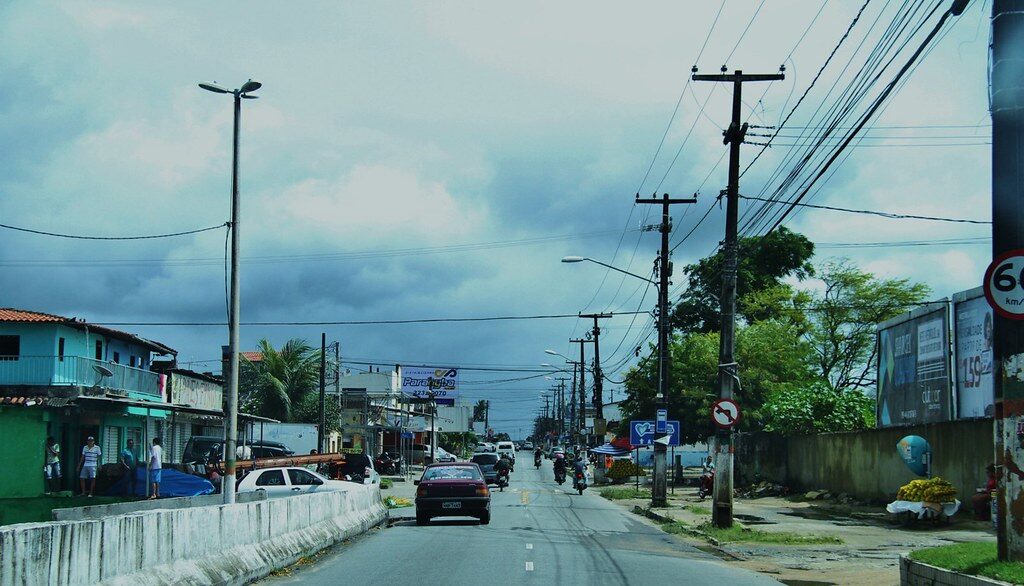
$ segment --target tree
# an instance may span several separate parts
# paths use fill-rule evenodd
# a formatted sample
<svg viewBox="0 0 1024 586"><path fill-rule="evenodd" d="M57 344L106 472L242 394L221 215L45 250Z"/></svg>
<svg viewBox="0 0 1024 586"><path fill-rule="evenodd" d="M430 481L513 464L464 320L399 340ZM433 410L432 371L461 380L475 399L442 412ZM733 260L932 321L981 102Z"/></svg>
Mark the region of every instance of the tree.
<svg viewBox="0 0 1024 586"><path fill-rule="evenodd" d="M488 402L485 400L479 400L474 404L473 408L472 421L482 422L486 420L486 414L488 407Z"/></svg>
<svg viewBox="0 0 1024 586"><path fill-rule="evenodd" d="M814 274L814 268L809 262L814 253L814 244L802 235L781 227L765 236L741 238L738 243L739 260L737 278L737 297L741 299L753 293L777 287L787 278L792 277L802 280ZM712 255L684 268L688 281L688 288L673 309L671 319L673 328L687 332L714 332L720 330L720 307L719 298L722 286L722 270L724 263L724 252L720 250ZM740 304L738 308L739 316L749 323L772 316L748 311Z"/></svg>
<svg viewBox="0 0 1024 586"><path fill-rule="evenodd" d="M319 423L320 404L319 399L319 389L304 393L299 400L293 404L290 422ZM341 431L341 409L337 401L329 397L325 401L325 412L326 432Z"/></svg>
<svg viewBox="0 0 1024 586"><path fill-rule="evenodd" d="M534 425L533 436L538 442L542 441L547 437L549 432L554 432L558 430L557 422L554 418L542 416L537 416L534 420Z"/></svg>
<svg viewBox="0 0 1024 586"><path fill-rule="evenodd" d="M877 345L875 340L877 324L907 311L926 299L931 290L924 284L912 283L907 279L880 279L853 266L846 260L825 263L819 272L824 285L823 293L812 296L807 309L810 325L806 338L814 349L816 366L824 382L834 391L857 390L873 386L875 379Z"/></svg>
<svg viewBox="0 0 1024 586"><path fill-rule="evenodd" d="M262 359L254 362L244 358L240 364L240 391L243 409L253 414L285 421L293 421L293 411L306 394L319 387L319 353L314 351L303 339L290 339L280 350L276 350L268 340L262 339L259 343ZM319 415L311 422L319 422Z"/></svg>
<svg viewBox="0 0 1024 586"><path fill-rule="evenodd" d="M740 429L761 429L763 417L762 407L769 396L777 393L800 388L812 384L815 379L812 350L791 324L773 320L767 320L738 328L736 355L740 368L740 384L735 395L745 410ZM715 333L695 333L673 336L670 346L672 364L670 391L668 395L669 418L679 420L681 424L681 442L686 443L702 442L715 431L710 419L711 407L718 396L718 363L719 335ZM657 362L653 355L628 372L625 379L626 398L621 406L628 419L652 419L656 410Z"/></svg>
<svg viewBox="0 0 1024 586"><path fill-rule="evenodd" d="M796 435L859 430L873 427L875 423L875 399L860 392L836 390L821 381L805 388L790 389L774 394L764 406L765 418L764 430L788 435Z"/></svg>

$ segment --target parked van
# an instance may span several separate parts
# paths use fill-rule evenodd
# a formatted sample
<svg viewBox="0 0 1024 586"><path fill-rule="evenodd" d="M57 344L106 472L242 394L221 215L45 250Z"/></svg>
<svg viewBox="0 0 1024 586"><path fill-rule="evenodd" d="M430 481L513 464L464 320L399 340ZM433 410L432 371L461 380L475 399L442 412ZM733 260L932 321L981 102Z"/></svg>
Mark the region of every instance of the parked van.
<svg viewBox="0 0 1024 586"><path fill-rule="evenodd" d="M506 455L514 464L515 460L516 450L514 443L510 441L499 441L497 444L497 448L496 450L499 455Z"/></svg>

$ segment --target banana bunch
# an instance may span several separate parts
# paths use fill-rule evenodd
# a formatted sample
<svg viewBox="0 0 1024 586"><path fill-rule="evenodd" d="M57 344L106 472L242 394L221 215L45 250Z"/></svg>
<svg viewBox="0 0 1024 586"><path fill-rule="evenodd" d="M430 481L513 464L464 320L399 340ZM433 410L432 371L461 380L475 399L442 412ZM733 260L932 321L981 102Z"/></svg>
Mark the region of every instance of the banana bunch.
<svg viewBox="0 0 1024 586"><path fill-rule="evenodd" d="M900 488L897 494L897 500L920 502L944 503L954 501L957 494L957 490L949 482L938 477L935 477L927 480L921 479L914 480Z"/></svg>

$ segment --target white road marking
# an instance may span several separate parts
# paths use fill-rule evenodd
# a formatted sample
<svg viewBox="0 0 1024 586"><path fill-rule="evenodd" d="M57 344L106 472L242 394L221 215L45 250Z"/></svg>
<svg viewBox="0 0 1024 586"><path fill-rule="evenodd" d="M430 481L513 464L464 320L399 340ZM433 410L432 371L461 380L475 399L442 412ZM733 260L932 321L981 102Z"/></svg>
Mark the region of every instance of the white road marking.
<svg viewBox="0 0 1024 586"><path fill-rule="evenodd" d="M526 571L533 571L534 567L534 563L532 561L529 561L525 562L525 567Z"/></svg>
<svg viewBox="0 0 1024 586"><path fill-rule="evenodd" d="M532 550L533 548L533 544L526 544L526 549L528 550Z"/></svg>

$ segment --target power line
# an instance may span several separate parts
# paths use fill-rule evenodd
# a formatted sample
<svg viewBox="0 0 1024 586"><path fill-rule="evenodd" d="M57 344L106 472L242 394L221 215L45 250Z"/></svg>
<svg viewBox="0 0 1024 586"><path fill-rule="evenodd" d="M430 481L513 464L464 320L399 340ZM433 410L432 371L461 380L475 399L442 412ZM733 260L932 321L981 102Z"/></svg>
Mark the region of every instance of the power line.
<svg viewBox="0 0 1024 586"><path fill-rule="evenodd" d="M337 325L392 325L432 323L490 322L495 321L513 321L579 318L577 313L558 314L515 316L459 317L383 320L351 320L329 321L314 321L240 322L244 326L309 326L316 325L320 326ZM212 326L225 326L227 322L92 322L98 325L115 326L191 326L195 327ZM635 312L621 311L611 315L631 315Z"/></svg>
<svg viewBox="0 0 1024 586"><path fill-rule="evenodd" d="M0 224L0 228L39 235L70 239L85 240L110 241L143 240L168 238L173 237L195 234L220 229L231 225L226 222L221 224L204 228L172 233L149 235L123 236L93 236L58 233L26 228L3 224Z"/></svg>
<svg viewBox="0 0 1024 586"><path fill-rule="evenodd" d="M893 219L908 219L945 222L989 225L993 222L989 221L971 219L930 216L885 212L873 210L855 209L805 203L796 203L798 207L818 209L843 212L878 216ZM752 200L766 202L776 202L774 200L767 198L740 195L741 199Z"/></svg>
<svg viewBox="0 0 1024 586"><path fill-rule="evenodd" d="M815 243L815 248L875 248L898 247L931 246L942 246L962 244L987 244L991 243L991 237L976 237L972 238L954 238L948 239L926 240L895 241L883 242L865 242L833 243L825 242L819 243Z"/></svg>

